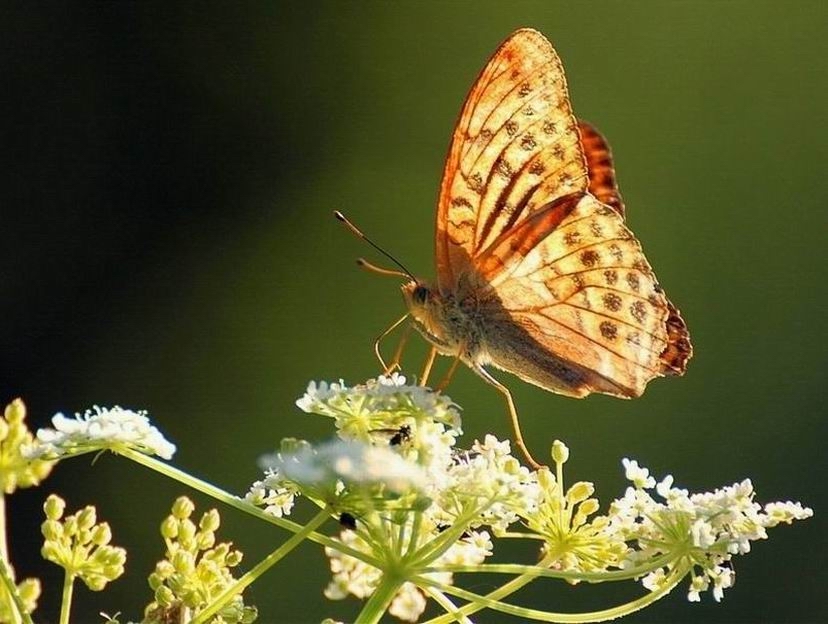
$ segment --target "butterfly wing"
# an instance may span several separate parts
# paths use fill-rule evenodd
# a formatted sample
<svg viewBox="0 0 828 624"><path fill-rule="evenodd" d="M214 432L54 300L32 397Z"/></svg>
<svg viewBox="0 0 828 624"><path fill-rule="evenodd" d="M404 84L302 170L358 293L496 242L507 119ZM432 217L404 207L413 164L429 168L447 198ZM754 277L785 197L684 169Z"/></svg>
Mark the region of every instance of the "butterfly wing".
<svg viewBox="0 0 828 624"><path fill-rule="evenodd" d="M589 183L588 191L600 201L616 210L623 218L625 214L625 208L617 185L610 147L605 138L590 124L582 120L578 120L578 127L581 140L581 144L587 163Z"/></svg>
<svg viewBox="0 0 828 624"><path fill-rule="evenodd" d="M485 318L487 353L491 363L545 389L576 397L595 391L625 397L640 396L649 380L662 375L683 374L691 349L685 324L674 306L667 300L633 234L627 229L619 212L587 193L562 202L551 209L564 213L551 231L540 230L536 235L525 233L531 229L531 221L509 232L491 254L491 258L502 256L502 262L488 261L501 269L490 271L490 289L481 309ZM514 236L528 249L525 254L511 254Z"/></svg>
<svg viewBox="0 0 828 624"><path fill-rule="evenodd" d="M661 291L636 239L624 224L624 209L617 186L608 144L596 130L573 116L561 63L550 43L537 31L526 29L517 31L500 46L481 73L466 100L450 146L438 204L436 246L439 291L444 295L473 292L480 302L480 323L487 348L476 365L487 362L547 389L577 397L596 391L626 397L639 395L652 377L668 374L682 374L692 352L683 320Z"/></svg>
<svg viewBox="0 0 828 624"><path fill-rule="evenodd" d="M471 271L474 259L503 234L558 198L587 190L589 181L577 123L572 113L561 63L555 51L543 35L531 29L523 29L515 32L500 46L483 70L468 95L452 138L441 187L437 214L436 253L438 284L441 293L454 292L459 277Z"/></svg>

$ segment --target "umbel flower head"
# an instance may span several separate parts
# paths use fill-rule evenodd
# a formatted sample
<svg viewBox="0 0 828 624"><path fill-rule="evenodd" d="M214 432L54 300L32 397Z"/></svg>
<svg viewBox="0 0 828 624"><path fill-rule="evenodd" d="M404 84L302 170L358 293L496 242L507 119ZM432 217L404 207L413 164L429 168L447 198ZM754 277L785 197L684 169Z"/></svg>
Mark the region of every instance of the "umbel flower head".
<svg viewBox="0 0 828 624"><path fill-rule="evenodd" d="M654 570L643 578L644 587L655 591L678 570L688 573L691 579L688 601L699 601L701 593L712 588L713 597L717 602L722 600L724 590L732 586L735 581L735 571L731 561L734 555L750 553L752 541L767 539L767 529L811 517L814 511L794 502L768 504L763 507L754 501L755 493L750 479L709 492L690 494L688 490L675 487L672 475L667 475L658 485L645 468L640 468L636 462L625 459L626 476L632 483L623 497L613 502L610 509L612 527L623 540L636 543L639 549L628 552L625 564L632 566L647 558L654 558L675 553L675 557L667 564Z"/></svg>
<svg viewBox="0 0 828 624"><path fill-rule="evenodd" d="M54 494L49 496L44 504L46 519L41 526L44 542L41 552L44 558L62 567L68 576L81 579L90 590L97 591L103 590L107 583L123 575L127 552L122 548L110 545L112 534L108 523L98 523L95 508L88 506L64 519L65 501Z"/></svg>
<svg viewBox="0 0 828 624"><path fill-rule="evenodd" d="M158 429L151 424L145 411L135 411L119 407L105 408L96 406L82 414L76 414L73 419L59 413L52 418L53 428L43 428L38 431L36 442L26 450L26 456L33 458L59 459L102 450L110 450L117 453L129 449L148 455L156 455L164 459L171 459L176 449L175 445L165 439Z"/></svg>
<svg viewBox="0 0 828 624"><path fill-rule="evenodd" d="M404 621L418 621L430 598L448 611L453 622L483 608L497 609L515 616L536 619L578 621L575 616L530 610L503 602L504 598L524 585L547 576L573 583L640 579L650 595L603 612L617 618L667 594L684 578L689 578L691 601L711 586L716 600L733 582L732 556L749 552L749 542L766 537L766 528L810 516L812 511L796 503L755 504L749 481L709 493L693 494L672 487L672 476L659 483L633 459L622 462L631 487L601 515L592 482L578 481L566 486L564 470L570 451L558 440L552 447L553 469L530 470L512 456L509 443L488 435L465 451L455 447L460 430L459 408L445 395L408 383L396 373L356 386L312 382L297 404L303 411L333 418L338 439L318 445L295 439L284 440L278 452L261 460L267 474L249 490L246 499L278 517L289 515L300 497L313 502L340 525L338 542L325 548L333 576L324 593L330 600L353 596L367 601L360 618L375 622L385 611ZM528 539L540 545L539 558L522 567L488 563L498 538ZM485 572L516 575L508 584L485 597L455 586L455 573ZM467 603L456 607L456 597Z"/></svg>
<svg viewBox="0 0 828 624"><path fill-rule="evenodd" d="M163 624L173 621L189 621L208 605L235 581L232 571L242 560L242 553L232 548L231 543L216 543L216 532L220 525L220 517L216 509L205 512L196 524L191 518L195 510L194 504L187 497L180 497L174 503L170 514L161 524L161 534L167 546L165 558L156 564L155 571L149 576L149 583L154 593L154 599L145 609L144 624ZM255 607L245 605L242 596L236 595L210 621L225 624L249 624L257 619L257 611Z"/></svg>
<svg viewBox="0 0 828 624"><path fill-rule="evenodd" d="M3 416L0 416L0 493L11 494L18 488L25 488L37 485L48 476L55 462L35 457L30 457L24 454L25 450L30 447L33 441L33 435L25 425L26 409L25 405L21 399L16 399L6 406Z"/></svg>

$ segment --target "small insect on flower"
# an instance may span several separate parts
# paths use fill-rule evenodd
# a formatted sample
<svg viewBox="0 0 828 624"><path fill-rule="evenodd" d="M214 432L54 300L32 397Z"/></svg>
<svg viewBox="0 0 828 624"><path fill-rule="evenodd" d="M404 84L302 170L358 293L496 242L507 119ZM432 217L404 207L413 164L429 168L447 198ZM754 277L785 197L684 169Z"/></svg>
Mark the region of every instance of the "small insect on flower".
<svg viewBox="0 0 828 624"><path fill-rule="evenodd" d="M388 436L388 442L389 446L396 447L403 445L411 440L412 433L412 429L410 425L403 425L397 428L385 428L372 430L372 433Z"/></svg>
<svg viewBox="0 0 828 624"><path fill-rule="evenodd" d="M343 528L351 530L356 530L356 518L348 512L344 512L340 514L339 521L340 524Z"/></svg>

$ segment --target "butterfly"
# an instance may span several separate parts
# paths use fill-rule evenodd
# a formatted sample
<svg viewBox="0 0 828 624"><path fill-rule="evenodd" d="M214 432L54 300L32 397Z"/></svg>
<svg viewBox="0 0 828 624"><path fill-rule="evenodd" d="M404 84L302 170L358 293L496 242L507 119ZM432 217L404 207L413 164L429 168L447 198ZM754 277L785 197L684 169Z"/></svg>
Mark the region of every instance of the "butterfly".
<svg viewBox="0 0 828 624"><path fill-rule="evenodd" d="M426 378L437 353L456 358L450 373L460 360L506 397L518 446L535 467L520 431L515 405L509 390L489 373L489 366L502 370L549 391L578 398L595 392L627 398L640 396L651 378L683 374L692 351L686 324L660 287L637 239L625 224L625 208L618 190L609 146L600 133L573 115L561 61L549 41L538 30L520 29L504 40L482 71L468 95L452 137L439 194L436 230L436 284L412 279L401 288L414 326L433 345L423 374Z"/></svg>

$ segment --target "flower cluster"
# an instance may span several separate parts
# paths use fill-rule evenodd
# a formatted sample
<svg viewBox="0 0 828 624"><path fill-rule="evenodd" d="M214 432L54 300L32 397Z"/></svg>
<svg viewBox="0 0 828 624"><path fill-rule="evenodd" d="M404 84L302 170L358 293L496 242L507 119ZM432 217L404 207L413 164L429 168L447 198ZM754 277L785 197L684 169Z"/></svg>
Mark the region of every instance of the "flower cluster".
<svg viewBox="0 0 828 624"><path fill-rule="evenodd" d="M735 573L731 560L734 555L749 553L752 541L767 539L767 529L785 523L810 518L814 512L798 503L770 503L763 507L754 501L755 493L751 481L747 480L709 492L690 494L688 490L675 487L673 475L668 475L658 483L636 462L625 459L626 476L633 483L623 497L613 502L610 509L611 528L626 541L638 543L639 549L629 551L625 564L631 566L666 554L679 553L669 563L650 572L641 581L650 591L660 588L675 570L684 569L690 574L689 601L699 601L701 593L711 588L715 601L721 601L724 590L734 585Z"/></svg>
<svg viewBox="0 0 828 624"><path fill-rule="evenodd" d="M594 486L591 482L578 482L565 489L563 475L563 467L569 456L569 450L561 441L553 443L552 456L556 466L556 475L547 468L541 468L537 473L540 486L539 499L535 509L528 508L519 512L528 528L543 539L542 559L544 563L563 571L586 572L597 572L619 566L627 550L627 543L614 531L608 530L611 520L608 516L600 515L590 519L599 509L599 501L592 497ZM569 582L577 582L577 576L569 576Z"/></svg>
<svg viewBox="0 0 828 624"><path fill-rule="evenodd" d="M36 441L24 452L29 458L59 459L99 450L110 450L116 453L129 449L149 455L157 455L164 459L171 459L176 449L150 422L145 411L135 411L119 407L105 408L94 406L93 409L70 418L58 412L52 419L53 429L45 428L38 431Z"/></svg>
<svg viewBox="0 0 828 624"><path fill-rule="evenodd" d="M216 543L215 533L221 523L218 512L214 509L202 514L197 526L191 517L195 510L193 503L186 497L180 497L174 503L170 514L161 524L161 534L167 545L166 557L157 564L155 570L149 577L149 583L154 593L154 600L145 610L144 624L161 624L171 621L189 621L236 581L230 571L242 561L242 552L232 549L229 543ZM257 614L255 607L245 605L241 596L236 594L219 612L215 621L225 624L247 624L255 621Z"/></svg>
<svg viewBox="0 0 828 624"><path fill-rule="evenodd" d="M31 445L34 437L25 425L26 408L22 400L16 399L6 406L4 414L0 419L0 493L11 494L18 488L25 488L37 485L48 476L55 462L37 458L31 458L23 454L23 450Z"/></svg>
<svg viewBox="0 0 828 624"><path fill-rule="evenodd" d="M409 577L422 573L428 580L451 584L452 573L424 572L432 566L479 564L493 552L489 530L502 533L517 517L517 509L532 507L537 487L536 478L510 454L509 444L490 436L463 452L454 447L462 427L458 407L447 397L420 386L407 385L405 377L394 373L352 388L342 384L312 383L297 405L306 412L333 417L339 440L314 447L303 441L285 440L279 453L265 459L268 471L264 479L254 484L246 498L279 516L288 514L298 493L329 509L335 518L348 518L340 539L343 548L326 548L334 577L324 593L334 600L351 595L363 598L372 594L383 580L383 563L398 559L395 565L410 566ZM388 610L402 620L415 621L426 607L425 595L415 583L406 582L397 589Z"/></svg>
<svg viewBox="0 0 828 624"><path fill-rule="evenodd" d="M712 586L716 601L735 579L730 557L747 552L751 541L764 538L767 527L809 517L813 512L797 503L772 503L763 508L753 502L753 491L749 481L709 493L694 494L672 487L672 476L659 482L634 460L623 459L623 467L632 487L602 515L592 482L580 481L566 487L563 468L570 454L564 443L556 441L551 451L555 467L530 471L511 455L509 443L489 435L464 451L455 447L461 428L459 409L444 395L419 386L407 385L404 377L394 373L351 388L342 383L311 383L297 404L303 411L334 418L338 440L315 446L301 440L285 439L279 452L262 459L267 474L248 491L247 500L280 517L290 514L298 496L311 500L341 524L339 540L325 549L333 576L324 593L330 600L352 596L368 600L363 615L369 619L383 610L405 621L416 622L425 610L427 597L451 605L455 572L525 570L512 584L512 591L541 576L556 576L573 583L639 578L652 595L662 596L684 577L690 577L690 601ZM494 538L528 538L541 544L540 562L531 566L503 567L485 562L494 550ZM480 604L462 607L463 615L500 603L480 596ZM630 603L616 609L614 618L640 607ZM519 614L521 608L502 604L511 614ZM474 594L463 590L462 597L474 603ZM374 605L378 595L386 602Z"/></svg>
<svg viewBox="0 0 828 624"><path fill-rule="evenodd" d="M44 558L64 568L67 577L80 578L92 591L101 591L109 582L123 575L127 552L122 548L109 545L112 535L108 523L98 523L95 508L88 506L64 519L65 503L61 498L55 495L50 495L44 504L46 519L41 526L44 542L41 552Z"/></svg>

